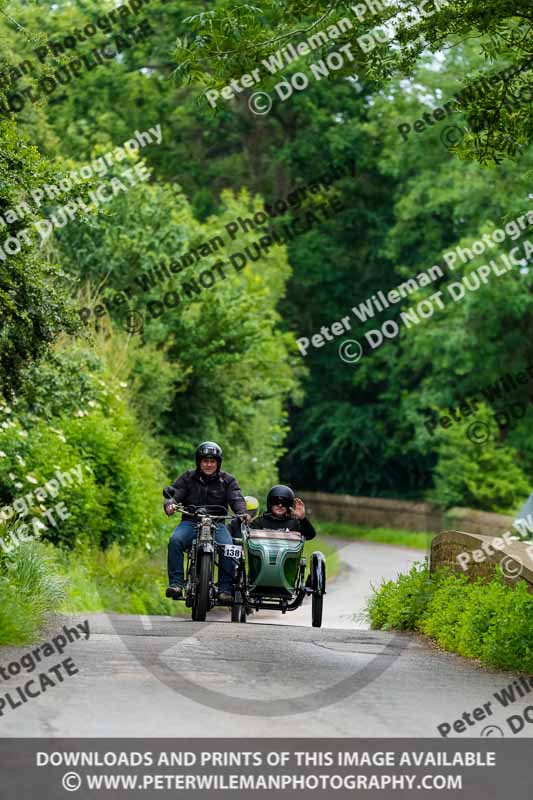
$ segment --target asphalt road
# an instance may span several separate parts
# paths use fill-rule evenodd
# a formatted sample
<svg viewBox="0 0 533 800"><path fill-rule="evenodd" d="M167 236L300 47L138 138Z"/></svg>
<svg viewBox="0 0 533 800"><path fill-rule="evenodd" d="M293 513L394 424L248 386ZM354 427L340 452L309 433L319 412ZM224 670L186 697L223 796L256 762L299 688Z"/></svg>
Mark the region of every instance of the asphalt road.
<svg viewBox="0 0 533 800"><path fill-rule="evenodd" d="M1 693L16 687L69 656L80 671L15 709L4 707L0 722L0 736L95 737L239 736L428 737L439 735L436 727L492 700L492 714L468 727L462 736L488 735L487 725L498 725L507 737L512 735L505 720L528 705L527 696L506 710L497 703L492 694L506 686L514 676L485 670L459 657L445 653L408 634L366 630L352 615L362 609L370 584L406 568L421 552L354 541L341 552L346 565L337 582L328 586L324 628L312 629L310 606L285 618L262 615L262 624L232 624L226 619L196 623L176 617L143 617L93 614L55 620L48 637L59 634L63 625L89 620L91 637L69 644L61 657L51 656L33 674L0 682ZM27 648L0 648L0 665L6 665L29 652ZM533 725L528 723L520 735L532 736Z"/></svg>

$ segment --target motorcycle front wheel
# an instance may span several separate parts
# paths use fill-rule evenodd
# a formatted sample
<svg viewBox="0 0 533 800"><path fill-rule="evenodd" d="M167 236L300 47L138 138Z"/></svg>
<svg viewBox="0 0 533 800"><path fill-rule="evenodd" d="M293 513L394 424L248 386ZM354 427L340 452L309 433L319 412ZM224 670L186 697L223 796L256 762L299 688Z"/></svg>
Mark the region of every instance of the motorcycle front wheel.
<svg viewBox="0 0 533 800"><path fill-rule="evenodd" d="M205 621L209 605L209 592L211 573L211 558L209 553L202 553L199 557L198 582L197 582L195 599L193 606L192 616L194 621Z"/></svg>

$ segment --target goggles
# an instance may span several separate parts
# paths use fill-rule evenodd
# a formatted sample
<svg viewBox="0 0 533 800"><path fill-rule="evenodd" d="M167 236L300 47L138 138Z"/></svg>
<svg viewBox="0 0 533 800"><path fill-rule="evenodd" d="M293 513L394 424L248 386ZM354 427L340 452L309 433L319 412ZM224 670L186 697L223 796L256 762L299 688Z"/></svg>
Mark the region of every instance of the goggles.
<svg viewBox="0 0 533 800"><path fill-rule="evenodd" d="M271 500L271 504L272 506L277 505L281 505L288 509L290 506L290 502L287 498L283 497L272 497Z"/></svg>

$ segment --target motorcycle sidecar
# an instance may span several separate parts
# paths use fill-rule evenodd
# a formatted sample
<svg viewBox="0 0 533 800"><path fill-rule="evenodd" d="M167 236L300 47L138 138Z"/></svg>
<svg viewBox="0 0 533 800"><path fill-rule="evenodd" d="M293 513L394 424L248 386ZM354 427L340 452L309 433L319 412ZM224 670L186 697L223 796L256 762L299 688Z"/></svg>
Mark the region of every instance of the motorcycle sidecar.
<svg viewBox="0 0 533 800"><path fill-rule="evenodd" d="M255 596L284 598L288 600L292 598L301 585L305 565L305 561L302 557L305 541L300 532L258 529L251 529L247 537L248 569L248 593L251 599Z"/></svg>

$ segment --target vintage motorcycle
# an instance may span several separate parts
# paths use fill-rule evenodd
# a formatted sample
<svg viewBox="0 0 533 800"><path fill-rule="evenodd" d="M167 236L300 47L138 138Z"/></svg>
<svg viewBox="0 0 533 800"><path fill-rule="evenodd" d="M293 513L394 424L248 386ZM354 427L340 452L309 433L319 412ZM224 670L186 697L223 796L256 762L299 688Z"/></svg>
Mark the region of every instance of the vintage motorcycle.
<svg viewBox="0 0 533 800"><path fill-rule="evenodd" d="M232 544L220 544L215 540L217 523L224 522L233 516L226 513L226 509L222 506L212 505L199 506L176 504L178 511L187 513L192 517L196 530L196 535L187 554L187 559L185 573L185 587L184 598L186 607L192 608L192 619L196 621L205 621L207 612L217 604L218 598L218 592L215 580L215 568L219 566L221 554L234 559L243 549ZM170 486L163 490L164 497L169 500L174 500L174 487ZM215 514L216 510L223 511L221 515Z"/></svg>

